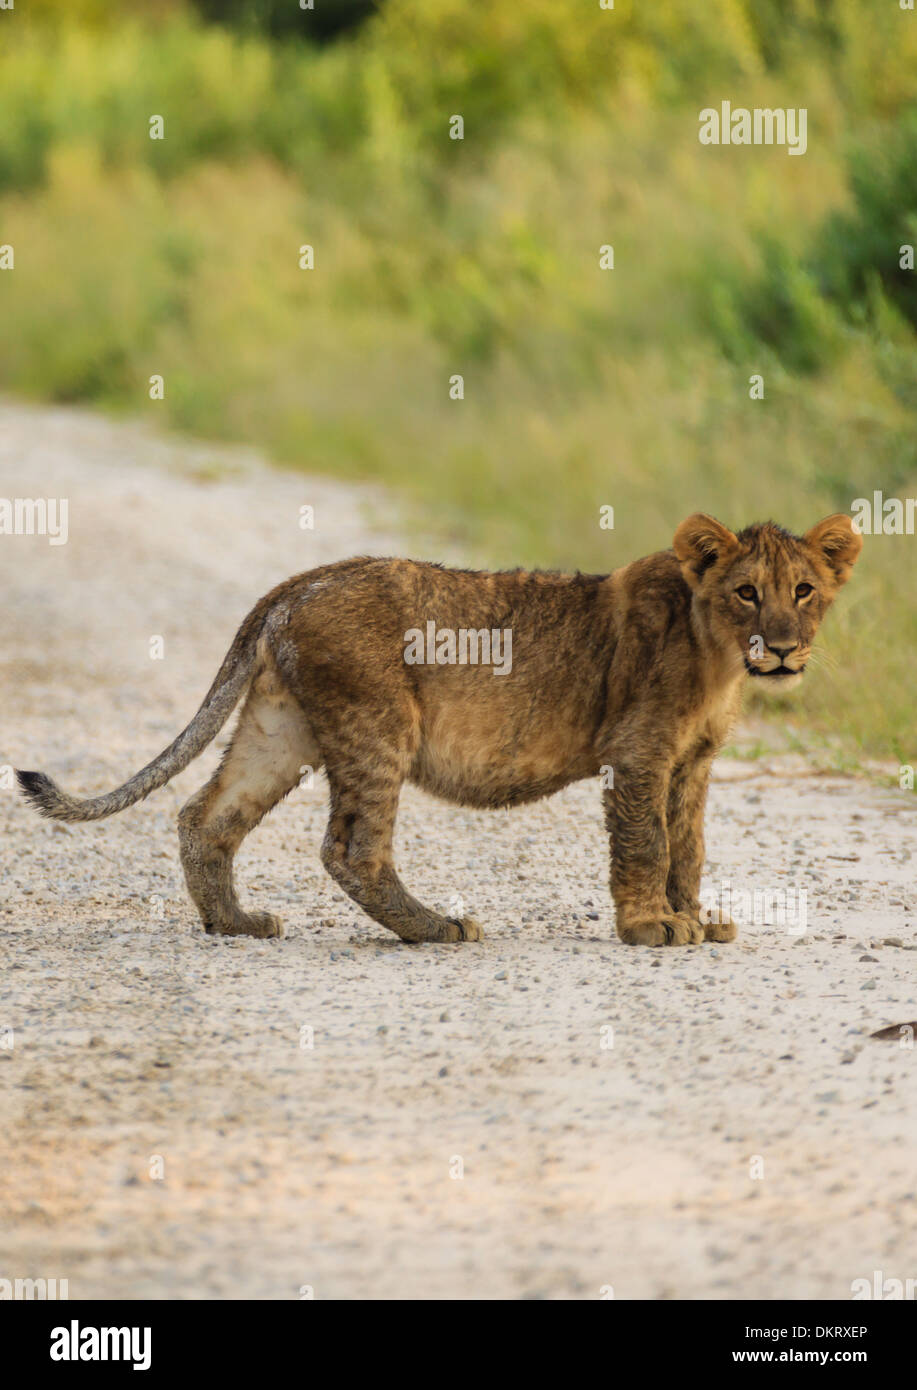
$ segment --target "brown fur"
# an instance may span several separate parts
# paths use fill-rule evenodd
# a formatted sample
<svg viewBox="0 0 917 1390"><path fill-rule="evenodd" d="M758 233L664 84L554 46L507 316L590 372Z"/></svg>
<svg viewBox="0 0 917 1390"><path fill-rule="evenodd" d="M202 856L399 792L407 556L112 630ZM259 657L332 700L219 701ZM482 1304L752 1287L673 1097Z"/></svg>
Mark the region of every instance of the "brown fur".
<svg viewBox="0 0 917 1390"><path fill-rule="evenodd" d="M232 859L244 836L298 783L303 767L325 768L330 786L330 817L321 857L331 876L369 915L407 941L479 940L477 923L439 916L408 894L393 865L392 842L400 789L407 780L444 799L479 808L508 808L605 771L605 819L611 842L611 883L619 934L625 942L658 945L733 939L731 922L701 922L699 890L704 855L703 816L710 766L736 715L745 678L781 688L799 681L822 616L856 560L862 542L846 514L828 518L799 539L768 522L737 534L699 513L678 527L673 546L605 576L532 572L476 573L402 560L361 558L330 565L290 579L260 601L244 623L198 716L164 754L116 792L80 803L38 773L19 773L22 788L46 815L72 820L96 819L140 799L187 764L215 734L239 695L248 691L232 741L215 776L185 805L179 817L182 860L190 893L209 932L266 936L282 933L276 917L242 910L233 888ZM499 676L489 665L407 664L405 634L430 620L440 629L512 630L512 670Z"/></svg>

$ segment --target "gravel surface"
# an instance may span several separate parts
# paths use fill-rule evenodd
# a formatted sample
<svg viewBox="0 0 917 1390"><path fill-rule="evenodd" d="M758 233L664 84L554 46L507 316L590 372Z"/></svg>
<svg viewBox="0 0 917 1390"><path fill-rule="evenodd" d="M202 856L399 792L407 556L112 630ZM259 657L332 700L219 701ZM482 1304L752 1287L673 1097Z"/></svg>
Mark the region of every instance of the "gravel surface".
<svg viewBox="0 0 917 1390"><path fill-rule="evenodd" d="M598 787L584 783L531 808L489 815L446 806L408 789L396 839L404 879L423 900L454 915L456 896L488 933L481 946L406 946L364 917L324 874L317 856L325 822L325 782L294 792L246 842L237 862L244 900L285 917L285 940L209 939L182 888L175 812L216 763L217 745L172 784L114 820L82 827L42 823L0 776L0 1278L68 1278L70 1297L201 1298L605 1297L849 1297L856 1278L917 1278L917 1049L868 1037L875 1028L915 1020L914 797L851 779L794 776L785 764L719 762L708 821L708 886L808 892L805 934L777 921L747 924L735 945L667 950L625 947L615 937ZM68 496L70 542L56 547L40 536L0 536L5 636L0 699L0 763L42 769L83 795L112 788L168 743L197 707L243 615L262 592L289 574L353 552L434 554L432 543L405 542L389 502L329 481L271 472L243 453L177 442L78 412L4 406L0 420L0 497ZM315 529L299 529L301 506L315 507Z"/></svg>

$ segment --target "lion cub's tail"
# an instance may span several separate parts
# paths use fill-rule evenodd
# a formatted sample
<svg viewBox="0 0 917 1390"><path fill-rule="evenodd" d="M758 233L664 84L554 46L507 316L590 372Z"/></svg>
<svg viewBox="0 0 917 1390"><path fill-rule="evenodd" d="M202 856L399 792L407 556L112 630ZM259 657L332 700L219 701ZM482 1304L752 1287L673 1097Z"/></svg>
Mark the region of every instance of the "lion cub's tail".
<svg viewBox="0 0 917 1390"><path fill-rule="evenodd" d="M33 771L17 771L16 775L22 792L43 816L59 820L83 822L102 819L126 809L165 784L197 757L214 738L227 720L247 687L255 664L257 643L266 619L266 605L262 600L243 622L200 708L190 723L162 753L117 789L97 797L81 800L70 796L45 774Z"/></svg>

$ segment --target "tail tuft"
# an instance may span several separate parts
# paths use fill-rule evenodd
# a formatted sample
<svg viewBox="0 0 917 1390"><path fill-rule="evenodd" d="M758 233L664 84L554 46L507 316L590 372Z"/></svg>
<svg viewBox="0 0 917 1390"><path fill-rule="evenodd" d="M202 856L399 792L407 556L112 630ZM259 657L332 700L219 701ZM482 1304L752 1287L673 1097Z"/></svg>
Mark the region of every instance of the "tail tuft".
<svg viewBox="0 0 917 1390"><path fill-rule="evenodd" d="M58 819L68 819L74 808L73 799L63 792L51 778L41 772L16 770L16 776L20 787L24 795L43 816Z"/></svg>

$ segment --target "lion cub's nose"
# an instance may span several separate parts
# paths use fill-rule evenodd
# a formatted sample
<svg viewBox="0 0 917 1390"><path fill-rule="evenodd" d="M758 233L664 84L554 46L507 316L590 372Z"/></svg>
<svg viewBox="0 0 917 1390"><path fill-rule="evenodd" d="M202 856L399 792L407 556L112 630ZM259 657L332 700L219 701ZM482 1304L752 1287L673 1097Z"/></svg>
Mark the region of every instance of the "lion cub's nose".
<svg viewBox="0 0 917 1390"><path fill-rule="evenodd" d="M799 641L795 641L790 644L783 646L777 646L773 644L769 644L769 650L778 656L782 661L792 652L797 649L799 645Z"/></svg>

